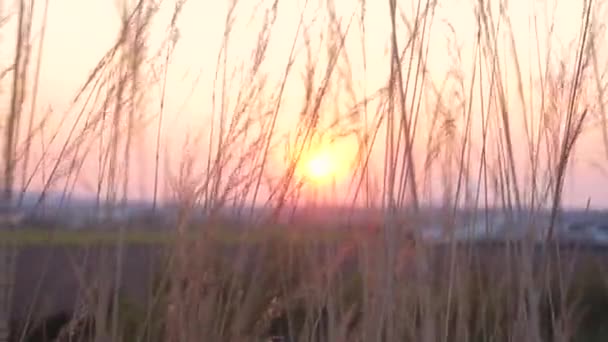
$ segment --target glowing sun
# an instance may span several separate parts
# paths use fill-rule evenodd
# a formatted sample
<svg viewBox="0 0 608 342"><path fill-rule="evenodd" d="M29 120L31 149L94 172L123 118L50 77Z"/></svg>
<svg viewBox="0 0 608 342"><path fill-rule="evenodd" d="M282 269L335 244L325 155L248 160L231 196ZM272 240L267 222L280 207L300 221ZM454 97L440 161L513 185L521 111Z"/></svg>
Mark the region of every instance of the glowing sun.
<svg viewBox="0 0 608 342"><path fill-rule="evenodd" d="M348 177L352 170L357 151L357 145L351 142L345 141L333 141L331 142L325 142L313 143L310 147L305 150L301 151L301 155L297 156L296 177L305 183L315 187L324 187L331 184L338 186L344 182Z"/></svg>
<svg viewBox="0 0 608 342"><path fill-rule="evenodd" d="M316 181L323 181L335 176L336 166L330 157L328 153L319 153L314 155L307 161L306 166L306 172L307 176Z"/></svg>
<svg viewBox="0 0 608 342"><path fill-rule="evenodd" d="M348 173L350 165L346 158L348 150L344 148L340 148L336 146L323 146L315 150L310 151L306 153L299 167L299 174L304 178L318 185L326 184L334 182L340 182Z"/></svg>

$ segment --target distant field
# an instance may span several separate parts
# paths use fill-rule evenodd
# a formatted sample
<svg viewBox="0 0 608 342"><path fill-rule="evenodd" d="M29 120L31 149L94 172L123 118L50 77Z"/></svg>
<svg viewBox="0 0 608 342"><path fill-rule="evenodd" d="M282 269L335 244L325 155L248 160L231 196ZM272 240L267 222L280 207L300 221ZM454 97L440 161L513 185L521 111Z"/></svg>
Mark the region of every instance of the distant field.
<svg viewBox="0 0 608 342"><path fill-rule="evenodd" d="M278 240L294 242L300 244L318 244L344 242L371 238L372 236L379 237L381 233L377 230L373 231L364 226L351 229L320 229L313 227L291 226L277 226L265 228L248 229L247 227L229 227L215 226L192 230L182 234L169 230L126 229L121 237L120 231L113 229L48 230L27 228L0 230L0 246L4 243L13 244L19 246L71 246L80 247L92 245L114 245L122 241L129 245L167 245L179 238L192 239L203 239L231 245L264 243L273 240ZM561 249L592 249L603 253L608 253L608 248L607 244L590 241L563 240L559 244ZM481 248L488 247L494 248L506 244L506 239L488 239L470 241ZM469 244L463 240L459 243Z"/></svg>
<svg viewBox="0 0 608 342"><path fill-rule="evenodd" d="M125 230L122 237L118 230L83 229L79 230L46 230L26 228L8 230L0 230L0 241L23 246L34 246L38 245L47 246L51 245L64 246L77 246L117 244L121 239L128 244L165 244L175 241L179 234L167 230L163 231L147 231L143 229ZM321 231L317 229L311 230L299 228L293 229L289 227L276 227L251 230L231 227L227 228L216 227L188 232L180 236L188 238L199 238L202 234L206 238L228 243L257 243L276 238L305 242L317 241L321 240L325 242L347 239L353 235L345 231L331 230Z"/></svg>
<svg viewBox="0 0 608 342"><path fill-rule="evenodd" d="M47 231L36 229L20 229L16 230L6 230L0 231L0 241L29 246L34 245L74 245L78 246L94 244L114 244L120 241L121 235L116 231L84 230L79 231L59 230ZM122 237L126 243L133 244L160 244L170 242L175 238L175 234L167 232L126 231Z"/></svg>

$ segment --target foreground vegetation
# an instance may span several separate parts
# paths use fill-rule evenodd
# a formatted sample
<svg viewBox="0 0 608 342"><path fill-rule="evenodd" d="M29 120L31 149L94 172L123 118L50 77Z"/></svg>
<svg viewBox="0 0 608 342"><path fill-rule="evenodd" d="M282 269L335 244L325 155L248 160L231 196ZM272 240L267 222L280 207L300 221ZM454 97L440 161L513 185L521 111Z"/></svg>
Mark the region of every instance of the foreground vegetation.
<svg viewBox="0 0 608 342"><path fill-rule="evenodd" d="M119 226L113 234L24 231L0 233L10 252L44 247L102 251L100 261L88 274L80 269L81 253L53 272L73 272L90 317L86 341L252 341L279 334L300 341L442 341L606 341L606 269L587 252L554 248L553 233L565 201L582 203L598 185L579 186L580 179L603 183L608 159L608 127L606 113L608 77L605 37L605 0L552 1L537 4L476 0L453 5L454 1L355 1L346 4L332 0L291 2L233 0L222 3L194 0L157 1L153 0L119 1L116 37L88 68L71 98L60 109L40 95L44 68L47 26L79 15L48 18L59 3L48 0L20 0L0 5L0 44L10 48L0 67L2 109L2 206L21 206L29 189L41 192L34 205L39 210L52 193L59 193L62 208L77 190L94 192L97 212L110 217L142 187L140 196L151 198L153 213L164 199L178 204L174 234L130 232ZM547 232L540 250L522 242L488 249L450 243L437 250L406 233L420 225L412 219L427 203L442 209L436 215L448 232L454 230L457 209L466 208L484 218L484 208L496 208L535 231ZM380 211L382 228L325 236L319 230L257 229L276 224L289 208L329 204L369 207ZM144 301L134 302L124 293L126 250L133 245L164 249ZM243 235L227 230L185 226L194 209L213 219L227 205L245 215L261 204L270 211L265 221L251 216ZM322 179L302 171L306 160L327 152L330 163L351 152L353 160L341 160L341 170ZM87 49L62 36L57 50L69 70ZM33 314L14 324L13 339L23 326L39 327L36 307L26 310ZM9 272L1 272L2 295L12 292ZM60 326L73 317L62 312L51 321ZM186 26L184 16L209 12L209 22L196 16ZM55 97L56 83L46 82L46 98ZM80 32L88 23L83 20L64 32ZM549 223L539 223L540 210L549 210ZM13 270L10 258L1 258L3 270ZM11 308L1 302L0 319ZM348 147L329 153L341 141ZM577 174L574 164L587 166Z"/></svg>
<svg viewBox="0 0 608 342"><path fill-rule="evenodd" d="M134 299L121 291L116 291L116 303L112 299L116 268L113 266L117 244L113 243L89 244L90 238L80 240L78 245L73 235L69 244L58 244L50 248L107 250L106 259L96 261L96 270L80 280L80 294L88 294L98 338L113 336L113 341L165 341L174 335L176 341L215 340L230 341L253 341L275 336L301 341L508 341L536 334L539 341L604 341L608 336L608 254L595 251L548 249L540 252L524 242L507 243L501 247L483 248L476 244L447 245L440 249L404 239L391 270L386 270L386 246L381 234L362 231L324 238L300 238L300 234L276 231L259 232L256 238L247 241L245 236L227 239L209 229L209 234L176 239L170 244L148 244L148 249L168 248L173 250L156 261L156 275L150 284L135 285L148 292L143 301ZM379 285L389 273L395 285L393 302L384 301L385 290ZM32 335L50 317L38 317L34 314L30 319L29 330ZM392 327L388 330L378 316L378 311L388 305ZM55 277L63 277L79 268L49 269ZM132 281L127 273L121 276L123 282ZM134 240L124 245L140 244L140 240ZM14 322L17 331L24 323ZM322 233L311 229L306 234ZM113 303L120 309L113 312Z"/></svg>

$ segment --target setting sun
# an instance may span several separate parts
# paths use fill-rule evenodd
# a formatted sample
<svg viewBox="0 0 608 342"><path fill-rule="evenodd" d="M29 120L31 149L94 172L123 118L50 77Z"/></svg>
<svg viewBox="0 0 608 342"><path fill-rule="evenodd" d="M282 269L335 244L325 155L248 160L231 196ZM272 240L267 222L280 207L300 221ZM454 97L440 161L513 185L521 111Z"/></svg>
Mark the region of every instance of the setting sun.
<svg viewBox="0 0 608 342"><path fill-rule="evenodd" d="M334 142L330 143L320 143L304 153L297 169L299 176L316 185L324 185L334 182L340 183L350 172L352 160L354 153L353 145L346 142Z"/></svg>
<svg viewBox="0 0 608 342"><path fill-rule="evenodd" d="M328 153L319 153L311 158L307 163L306 168L306 172L309 177L316 181L322 181L334 175L335 167Z"/></svg>

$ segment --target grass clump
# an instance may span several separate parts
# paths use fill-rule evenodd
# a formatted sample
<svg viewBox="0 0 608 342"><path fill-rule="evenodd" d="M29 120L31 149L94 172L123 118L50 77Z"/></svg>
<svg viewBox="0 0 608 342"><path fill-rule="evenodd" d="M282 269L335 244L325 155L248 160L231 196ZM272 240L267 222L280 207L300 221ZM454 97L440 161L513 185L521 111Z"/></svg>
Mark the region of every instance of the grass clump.
<svg viewBox="0 0 608 342"><path fill-rule="evenodd" d="M573 167L584 155L577 149L584 143L608 150L603 39L602 0L586 0L569 12L576 28L564 53L553 44L561 40L560 21L533 6L525 20L513 22L523 9L504 2L474 1L454 12L450 1L357 1L346 7L331 0L315 3L306 1L295 11L282 2L231 0L211 14L217 27L199 30L196 44L216 54L194 83L191 98L204 99L190 110L204 116L181 120L173 97L184 89L172 83L179 73L182 19L196 0L120 2L117 38L88 74L64 113L40 113L37 97L49 1L18 0L12 17L0 12L0 29L14 23L14 48L8 68L0 68L3 94L9 104L2 130L2 199L7 206L23 205L28 191L36 185L40 193L33 210L43 210L52 191L61 194L60 204L67 206L79 185L95 192L95 210L106 218L127 207L137 180L150 189L153 212L161 211L160 201L171 201L176 207L167 231L130 230L126 225L74 232L26 229L0 232L0 239L22 249L43 247L101 250L109 271L99 275L101 299L90 305L111 307L94 311L95 341L250 341L277 335L296 341L583 341L605 338L606 271L593 263L604 254L555 248ZM122 299L130 245L163 250L157 266L158 279L145 281L145 300ZM352 151L355 156L340 179L310 179L303 164L325 147L345 141L353 143L328 161ZM509 234L525 238L484 248L479 244L455 243L464 226L498 227L494 216L500 216ZM363 211L363 218L338 217L340 224L315 224L314 215L333 205L353 210L336 212L340 217ZM219 223L225 208L241 219L236 226L191 223L194 216ZM74 259L72 265L52 272L76 272L81 288L87 281ZM419 237L440 231L445 244L432 244ZM594 153L592 163L602 169L607 159ZM524 21L534 41L521 39ZM173 131L172 121L188 127L187 133ZM139 154L154 165L139 165ZM205 40L208 30L217 34L213 41ZM375 222L374 227L361 227L363 221Z"/></svg>

